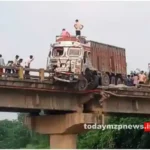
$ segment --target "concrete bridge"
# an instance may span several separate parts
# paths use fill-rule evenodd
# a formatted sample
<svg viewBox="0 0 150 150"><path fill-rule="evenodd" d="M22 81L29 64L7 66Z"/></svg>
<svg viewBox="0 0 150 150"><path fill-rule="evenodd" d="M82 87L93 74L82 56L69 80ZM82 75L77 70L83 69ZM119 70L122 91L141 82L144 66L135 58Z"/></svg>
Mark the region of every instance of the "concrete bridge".
<svg viewBox="0 0 150 150"><path fill-rule="evenodd" d="M90 124L98 123L99 124L105 123L105 115L118 114L139 114L150 115L150 91L148 86L136 88L122 87L123 88L115 87L102 87L98 89L90 91L85 91L81 92L75 91L72 88L65 85L53 84L49 76L45 77L45 73L44 69L36 70L39 72L39 76L35 79L25 79L23 73L23 68L19 68L18 74L12 78L10 74L8 78L5 73L0 79L0 111L15 112L27 112L31 115L26 116L25 123L29 128L39 133L44 134L50 134L50 144L51 148L76 148L76 142L77 134L85 131L84 126L85 123ZM44 116L38 115L41 110L45 112Z"/></svg>

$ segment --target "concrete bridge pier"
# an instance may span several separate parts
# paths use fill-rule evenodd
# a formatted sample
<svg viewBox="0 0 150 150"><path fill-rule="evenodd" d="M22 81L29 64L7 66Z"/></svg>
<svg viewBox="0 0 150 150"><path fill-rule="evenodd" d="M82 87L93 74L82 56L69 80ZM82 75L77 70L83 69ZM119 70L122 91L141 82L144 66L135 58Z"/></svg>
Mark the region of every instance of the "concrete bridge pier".
<svg viewBox="0 0 150 150"><path fill-rule="evenodd" d="M86 129L84 129L84 124L88 124L101 123L101 119L99 117L98 118L96 113L71 113L67 114L57 115L39 116L26 116L25 121L25 123L28 127L36 132L43 134L49 134L50 136L50 147L53 149L76 149L76 145L77 135L78 134L82 132L86 131Z"/></svg>
<svg viewBox="0 0 150 150"><path fill-rule="evenodd" d="M50 135L50 145L51 149L76 149L76 146L77 134L59 134L57 135Z"/></svg>

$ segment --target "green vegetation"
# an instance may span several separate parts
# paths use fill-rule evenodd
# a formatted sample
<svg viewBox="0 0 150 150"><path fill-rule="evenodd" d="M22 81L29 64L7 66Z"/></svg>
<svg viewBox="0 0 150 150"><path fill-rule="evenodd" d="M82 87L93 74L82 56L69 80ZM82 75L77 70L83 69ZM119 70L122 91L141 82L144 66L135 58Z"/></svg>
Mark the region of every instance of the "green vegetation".
<svg viewBox="0 0 150 150"><path fill-rule="evenodd" d="M78 140L78 148L84 149L86 148L91 149L112 148L135 148L133 149L140 148L150 148L150 133L147 133L142 130L138 130L136 129L134 130L96 130L90 131L85 134L79 135ZM0 121L0 149L15 149L24 148L29 149L36 148L36 149L45 148L43 149L49 148L49 136L47 135L41 135L33 132L26 128L23 124L23 120L24 116L23 114L19 114L18 116L18 120L8 121L9 120L4 120ZM128 117L120 118L114 117L109 120L109 124L143 124L143 122L148 121L150 120L150 119L142 118L138 118Z"/></svg>

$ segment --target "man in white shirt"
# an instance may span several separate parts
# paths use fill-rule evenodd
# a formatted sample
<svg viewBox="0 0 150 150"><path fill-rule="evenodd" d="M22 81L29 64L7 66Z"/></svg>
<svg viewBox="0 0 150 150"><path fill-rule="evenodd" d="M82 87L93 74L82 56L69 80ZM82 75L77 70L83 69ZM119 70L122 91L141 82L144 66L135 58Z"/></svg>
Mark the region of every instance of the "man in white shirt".
<svg viewBox="0 0 150 150"><path fill-rule="evenodd" d="M14 66L18 65L17 64L17 62L19 58L18 54L17 56L16 54L15 59L13 63Z"/></svg>
<svg viewBox="0 0 150 150"><path fill-rule="evenodd" d="M19 67L17 68L22 67L23 67L23 63L22 65L23 61L23 59L19 59L17 62L16 67ZM16 70L16 74L18 74L19 70Z"/></svg>
<svg viewBox="0 0 150 150"><path fill-rule="evenodd" d="M17 54L15 57L15 61L14 59L13 64L12 66L15 67L17 66L17 64L19 57ZM12 73L16 73L16 69L11 70L14 72Z"/></svg>
<svg viewBox="0 0 150 150"><path fill-rule="evenodd" d="M12 69L5 69L5 73L7 73L7 75L5 76L9 77L11 73ZM13 67L13 61L11 61L9 60L6 66L11 67Z"/></svg>
<svg viewBox="0 0 150 150"><path fill-rule="evenodd" d="M82 30L84 26L81 24L80 23L78 19L74 22L76 22L74 25L74 26L76 30L76 36L81 36L81 30Z"/></svg>
<svg viewBox="0 0 150 150"><path fill-rule="evenodd" d="M34 59L32 55L28 56L30 57L25 61L25 68L30 68L30 65L31 63ZM29 71L25 71L25 75L29 76ZM28 76L27 78L29 78ZM26 77L25 76L25 78L26 78Z"/></svg>
<svg viewBox="0 0 150 150"><path fill-rule="evenodd" d="M23 63L22 65L23 62L23 59L19 59L17 63L17 67L23 67Z"/></svg>

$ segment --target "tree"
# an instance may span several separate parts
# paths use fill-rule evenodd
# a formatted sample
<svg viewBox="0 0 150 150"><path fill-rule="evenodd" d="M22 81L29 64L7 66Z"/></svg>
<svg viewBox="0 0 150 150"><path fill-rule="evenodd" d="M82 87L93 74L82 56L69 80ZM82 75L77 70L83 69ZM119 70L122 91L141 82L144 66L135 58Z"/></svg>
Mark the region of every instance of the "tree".
<svg viewBox="0 0 150 150"><path fill-rule="evenodd" d="M78 137L77 147L83 149L90 149L117 148L135 148L133 149L140 148L150 148L150 133L147 133L142 130L135 129L129 130L111 130L107 129L109 130L92 130L86 133L82 134L81 133ZM10 121L8 120L4 120L0 121L0 148L3 149L16 149L25 148L36 149L40 148L42 149L49 148L49 136L47 135L42 135L34 132L25 127L23 123L24 117L25 114L19 114L18 116L18 120L14 120ZM149 118L127 117L111 117L108 122L108 124L143 124L143 122L148 121L149 121Z"/></svg>

